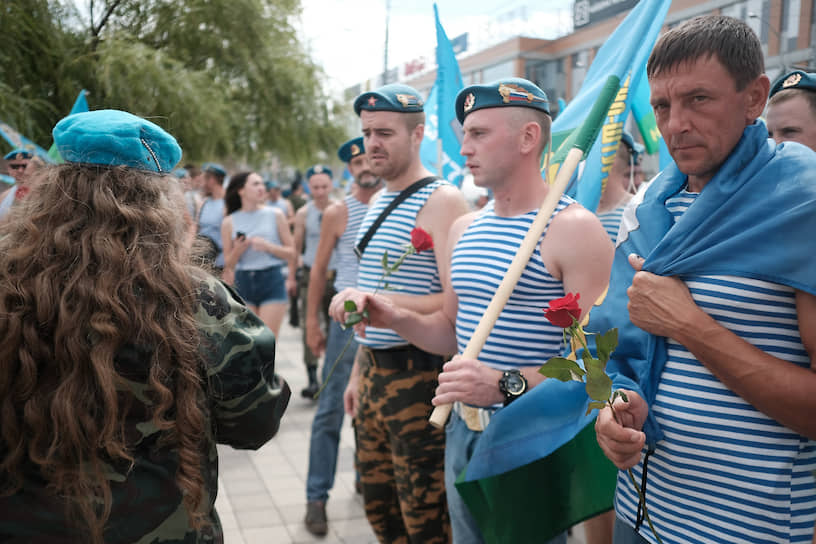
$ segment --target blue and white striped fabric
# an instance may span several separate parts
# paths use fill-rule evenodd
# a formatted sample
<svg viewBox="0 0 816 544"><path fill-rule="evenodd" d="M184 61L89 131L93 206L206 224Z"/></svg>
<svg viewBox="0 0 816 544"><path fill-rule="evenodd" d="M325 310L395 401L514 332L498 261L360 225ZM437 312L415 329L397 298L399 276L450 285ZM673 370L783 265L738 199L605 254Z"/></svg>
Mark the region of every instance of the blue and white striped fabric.
<svg viewBox="0 0 816 544"><path fill-rule="evenodd" d="M676 341L668 340L668 356L651 409L665 435L649 459L646 496L651 518L664 542L693 542L810 543L816 512L816 499L812 471L816 469L816 443L781 425L759 411L726 387L683 346ZM685 279L695 302L722 325L765 352L800 366L809 367L809 357L802 344L798 328L794 288L756 279L712 275ZM624 472L619 474L616 504L618 515L634 526L638 501L637 493ZM666 201L666 207L675 218L680 217L697 195L683 191ZM649 541L656 542L645 523L639 530ZM632 469L640 482L642 464Z"/></svg>
<svg viewBox="0 0 816 544"><path fill-rule="evenodd" d="M623 205L607 212L597 214L597 216L610 238L613 244L615 244L624 210L626 206Z"/></svg>
<svg viewBox="0 0 816 544"><path fill-rule="evenodd" d="M410 233L416 226L416 217L431 195L438 187L449 184L442 180L436 180L417 191L394 209L380 226L370 241L360 261L357 286L362 291L373 292L378 288L382 291L383 285L379 283L383 273L381 262L384 252L388 253L390 263L393 264L403 253L407 244L411 241ZM387 283L400 294L425 295L440 292L441 288L434 250L429 250L408 257L397 271L387 278ZM356 342L374 349L382 349L407 345L407 341L390 329L381 329L368 326L366 330L366 337L355 336ZM356 241L357 244L381 212L399 195L399 191L385 191L370 207L360 227Z"/></svg>
<svg viewBox="0 0 816 544"><path fill-rule="evenodd" d="M495 215L491 201L467 228L454 248L451 268L453 288L458 298L456 332L459 351L463 352L537 214L537 210L516 217L502 217ZM502 370L523 367L537 367L549 358L563 352L563 331L547 321L543 311L550 301L565 296L562 282L553 278L544 265L538 244L523 273L489 335L478 359L493 368ZM576 201L563 195L546 227L557 213Z"/></svg>
<svg viewBox="0 0 816 544"><path fill-rule="evenodd" d="M359 229L368 209L368 205L359 201L354 195L347 195L344 200L347 211L346 229L338 239L334 251L337 273L334 285L335 290L339 292L343 289L357 286L358 260L353 250Z"/></svg>

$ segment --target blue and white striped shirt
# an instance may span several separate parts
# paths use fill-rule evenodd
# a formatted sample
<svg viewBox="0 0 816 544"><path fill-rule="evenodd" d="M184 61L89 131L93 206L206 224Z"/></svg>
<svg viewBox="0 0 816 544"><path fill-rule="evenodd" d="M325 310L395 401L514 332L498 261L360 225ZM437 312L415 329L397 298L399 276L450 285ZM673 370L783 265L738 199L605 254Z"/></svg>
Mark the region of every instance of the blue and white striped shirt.
<svg viewBox="0 0 816 544"><path fill-rule="evenodd" d="M667 543L810 543L816 518L816 443L783 426L759 411L724 385L683 346L669 339L667 364L660 378L656 399L651 408L665 434L649 459L646 492L649 513L662 540ZM810 361L799 334L794 289L754 279L728 276L684 278L695 302L720 324L763 351L799 366L809 367ZM626 474L621 472L618 479L616 501L617 514L634 526L638 497ZM684 191L667 201L667 207L677 219L697 196ZM645 522L639 532L651 542L656 542ZM637 482L641 480L641 464L633 468Z"/></svg>
<svg viewBox="0 0 816 544"><path fill-rule="evenodd" d="M333 288L338 292L346 288L357 286L358 260L354 251L355 243L359 229L368 209L368 205L360 201L352 195L347 195L344 200L347 211L347 219L345 231L338 239L334 251L337 273Z"/></svg>
<svg viewBox="0 0 816 544"><path fill-rule="evenodd" d="M597 216L610 238L613 244L615 244L624 210L627 206L624 204L612 210L597 214Z"/></svg>
<svg viewBox="0 0 816 544"><path fill-rule="evenodd" d="M383 255L387 250L389 263L393 264L403 253L407 244L411 242L411 232L416 225L416 217L432 193L439 187L448 184L445 180L436 180L414 193L393 210L383 222L369 242L360 261L357 286L361 291L374 292L378 287L381 291L384 285L379 283L384 271L381 265ZM441 292L441 288L434 250L428 250L408 257L399 269L386 279L389 286L396 289L399 294L424 295ZM392 330L370 327L366 327L366 338L354 337L358 343L376 349L383 349L405 345L409 343ZM370 207L360 227L355 244L359 242L370 226L385 208L399 195L400 191L385 191Z"/></svg>
<svg viewBox="0 0 816 544"><path fill-rule="evenodd" d="M502 217L496 215L490 201L464 232L454 249L451 266L452 284L458 298L456 333L459 352L464 350L494 294L498 288L523 240L537 214L537 209L520 216ZM550 301L565 296L562 281L553 278L543 263L539 243L493 328L479 356L479 360L492 367L500 370L539 366L550 357L558 355L563 351L563 331L546 320L544 312ZM546 227L555 215L575 201L563 195Z"/></svg>

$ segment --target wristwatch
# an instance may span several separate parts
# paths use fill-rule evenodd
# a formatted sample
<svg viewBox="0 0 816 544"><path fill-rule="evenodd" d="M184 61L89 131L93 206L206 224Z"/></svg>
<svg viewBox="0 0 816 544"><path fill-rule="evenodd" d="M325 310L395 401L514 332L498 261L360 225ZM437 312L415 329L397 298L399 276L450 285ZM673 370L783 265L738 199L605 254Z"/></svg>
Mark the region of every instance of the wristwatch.
<svg viewBox="0 0 816 544"><path fill-rule="evenodd" d="M527 390L528 384L527 380L520 371L515 369L504 371L502 376L498 382L499 390L504 394L505 398L504 405L506 406L521 395Z"/></svg>

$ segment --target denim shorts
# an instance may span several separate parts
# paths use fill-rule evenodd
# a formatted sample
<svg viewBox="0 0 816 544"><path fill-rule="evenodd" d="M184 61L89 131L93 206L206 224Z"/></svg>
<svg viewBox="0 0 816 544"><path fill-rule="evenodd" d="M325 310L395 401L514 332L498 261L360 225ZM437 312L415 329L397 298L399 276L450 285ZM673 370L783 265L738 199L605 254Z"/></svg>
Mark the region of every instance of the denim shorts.
<svg viewBox="0 0 816 544"><path fill-rule="evenodd" d="M283 266L275 266L264 269L258 270L235 270L235 288L247 304L258 307L272 303L284 303L288 301L285 288L285 282L282 272Z"/></svg>

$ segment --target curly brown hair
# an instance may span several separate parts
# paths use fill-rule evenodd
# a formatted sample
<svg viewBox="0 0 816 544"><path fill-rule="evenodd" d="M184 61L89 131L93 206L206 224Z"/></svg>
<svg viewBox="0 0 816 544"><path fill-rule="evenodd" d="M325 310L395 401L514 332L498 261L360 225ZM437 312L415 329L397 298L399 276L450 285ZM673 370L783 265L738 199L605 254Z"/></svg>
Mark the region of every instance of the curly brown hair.
<svg viewBox="0 0 816 544"><path fill-rule="evenodd" d="M202 471L202 440L206 423L193 291L180 189L171 177L119 167L67 164L38 170L35 188L0 228L0 401L0 491L7 496L21 489L25 469L34 467L48 484L48 489L65 502L67 515L78 519L80 527L87 527L92 542L102 542L104 529L112 507L112 496L105 465L132 466L133 454L123 426L130 406L123 377L116 369L117 355L125 345L148 346L149 359L145 368L153 424L163 433L161 443L178 451L179 467L176 477L192 525L199 529L205 522L201 507L205 493Z"/></svg>

